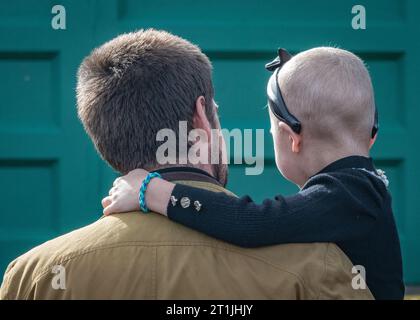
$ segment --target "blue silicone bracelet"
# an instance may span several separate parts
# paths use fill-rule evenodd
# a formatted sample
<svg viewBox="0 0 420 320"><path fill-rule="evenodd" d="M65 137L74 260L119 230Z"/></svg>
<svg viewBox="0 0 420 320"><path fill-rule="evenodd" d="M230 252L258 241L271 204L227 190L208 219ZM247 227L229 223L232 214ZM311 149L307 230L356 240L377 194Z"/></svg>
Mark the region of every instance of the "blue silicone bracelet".
<svg viewBox="0 0 420 320"><path fill-rule="evenodd" d="M139 193L139 200L140 208L143 213L145 213L149 212L149 208L147 206L145 197L145 193L148 185L153 178L161 178L161 175L158 173L156 172L152 172L147 175L142 184Z"/></svg>

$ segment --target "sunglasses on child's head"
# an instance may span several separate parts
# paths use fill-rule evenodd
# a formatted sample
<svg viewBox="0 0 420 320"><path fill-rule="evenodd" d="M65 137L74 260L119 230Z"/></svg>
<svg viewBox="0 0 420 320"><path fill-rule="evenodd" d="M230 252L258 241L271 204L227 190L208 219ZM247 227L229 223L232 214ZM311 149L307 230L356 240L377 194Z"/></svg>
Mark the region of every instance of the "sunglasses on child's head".
<svg viewBox="0 0 420 320"><path fill-rule="evenodd" d="M278 74L281 69L292 57L290 53L286 50L281 48L282 49L278 49L278 56L271 62L265 65L265 68L269 71L274 72L269 81L267 88L268 104L271 111L275 116L276 118L290 126L293 131L298 134L301 132L302 127L301 123L288 109L281 92L278 82ZM375 106L375 115L374 124L372 130L372 138L374 138L377 133L379 128L378 115L378 111Z"/></svg>

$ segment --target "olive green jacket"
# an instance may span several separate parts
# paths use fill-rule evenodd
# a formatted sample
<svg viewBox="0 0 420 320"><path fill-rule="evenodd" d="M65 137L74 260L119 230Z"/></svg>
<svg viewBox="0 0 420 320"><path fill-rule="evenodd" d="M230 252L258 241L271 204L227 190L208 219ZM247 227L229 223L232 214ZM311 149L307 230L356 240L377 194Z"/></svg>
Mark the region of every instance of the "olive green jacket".
<svg viewBox="0 0 420 320"><path fill-rule="evenodd" d="M358 290L352 289L352 264L345 254L335 245L330 243L298 244L281 245L256 249L246 249L227 244L173 222L157 214L141 214L134 212L105 217L87 226L42 244L13 261L7 269L0 292L0 299L373 299L369 289ZM213 183L198 181L182 181L195 186L217 191L227 191Z"/></svg>

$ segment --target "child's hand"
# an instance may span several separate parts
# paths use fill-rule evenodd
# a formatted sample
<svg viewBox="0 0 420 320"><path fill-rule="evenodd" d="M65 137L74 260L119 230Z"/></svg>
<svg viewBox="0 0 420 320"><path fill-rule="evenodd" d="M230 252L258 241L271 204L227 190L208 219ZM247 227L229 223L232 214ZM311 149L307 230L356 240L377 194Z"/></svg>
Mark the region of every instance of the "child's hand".
<svg viewBox="0 0 420 320"><path fill-rule="evenodd" d="M141 186L143 181L146 177L149 172L145 170L141 169L136 169L131 171L126 175L118 178L114 181L113 186L109 191L109 195L102 200L103 212L104 215L109 215L115 213L134 211L139 210L139 190Z"/></svg>

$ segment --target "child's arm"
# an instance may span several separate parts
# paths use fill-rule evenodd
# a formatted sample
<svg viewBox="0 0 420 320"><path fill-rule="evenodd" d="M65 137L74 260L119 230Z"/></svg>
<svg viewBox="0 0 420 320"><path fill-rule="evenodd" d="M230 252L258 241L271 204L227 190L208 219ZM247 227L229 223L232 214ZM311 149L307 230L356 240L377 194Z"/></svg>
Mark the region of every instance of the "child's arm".
<svg viewBox="0 0 420 320"><path fill-rule="evenodd" d="M136 169L131 171L126 175L118 178L114 181L113 186L109 191L109 195L102 200L103 212L104 215L109 215L115 213L126 212L140 210L139 201L139 191L143 181L149 172L142 169ZM145 194L147 207L152 211L163 215L167 215L167 205L171 196L171 194L175 186L176 185L172 183L159 178L155 178L150 181Z"/></svg>
<svg viewBox="0 0 420 320"><path fill-rule="evenodd" d="M146 201L150 209L159 213L167 215L170 219L219 239L244 247L254 247L287 243L330 242L336 242L360 238L368 234L372 227L375 219L365 208L366 204L358 200L358 190L349 190L336 178L330 175L323 174L313 178L306 184L305 189L294 195L286 197L278 196L273 199L265 199L262 204L257 204L248 196L238 198L230 196L224 193L217 193L180 184L175 184L159 179L153 179L146 192ZM137 202L139 187L147 172L143 176L139 175L130 182L122 185L133 189L129 193L127 188L119 187L119 194L132 194L133 202ZM180 204L180 200L184 197L189 197L191 204L188 208L183 208ZM203 206L198 212L193 204L197 199ZM172 194L178 200L175 206L168 200ZM138 202L135 209L138 209Z"/></svg>

